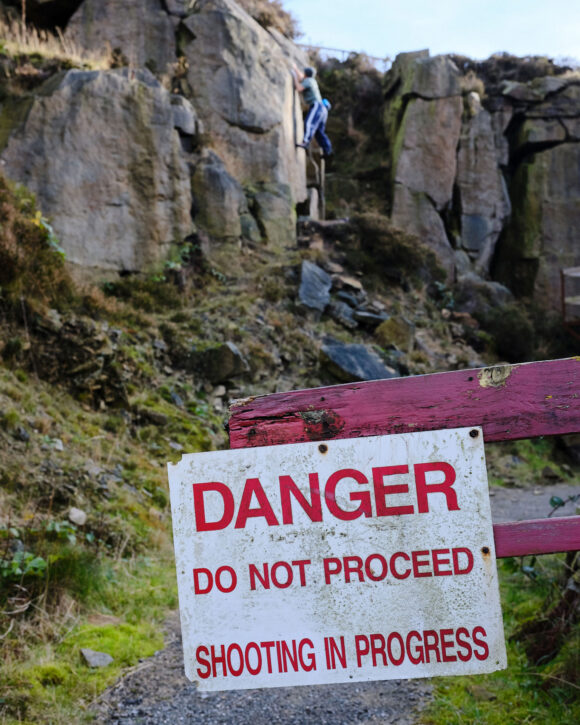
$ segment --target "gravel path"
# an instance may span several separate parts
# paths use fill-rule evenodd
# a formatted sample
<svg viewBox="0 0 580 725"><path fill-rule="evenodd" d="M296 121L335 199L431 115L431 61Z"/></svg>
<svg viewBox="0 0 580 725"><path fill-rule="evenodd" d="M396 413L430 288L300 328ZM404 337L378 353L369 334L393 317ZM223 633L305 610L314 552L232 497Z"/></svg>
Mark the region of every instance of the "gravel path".
<svg viewBox="0 0 580 725"><path fill-rule="evenodd" d="M340 725L351 723L373 723L409 725L420 721L420 709L430 697L431 688L428 680L397 680L312 687L281 688L200 694L184 676L178 616L176 612L167 623L166 648L140 664L101 697L93 709L99 725L156 725L186 723L204 724L263 725L313 723ZM546 517L550 510L549 499L555 495L563 499L580 492L580 487L567 484L557 484L540 488L492 488L490 492L493 518L495 522ZM572 515L574 508L568 505L553 515Z"/></svg>

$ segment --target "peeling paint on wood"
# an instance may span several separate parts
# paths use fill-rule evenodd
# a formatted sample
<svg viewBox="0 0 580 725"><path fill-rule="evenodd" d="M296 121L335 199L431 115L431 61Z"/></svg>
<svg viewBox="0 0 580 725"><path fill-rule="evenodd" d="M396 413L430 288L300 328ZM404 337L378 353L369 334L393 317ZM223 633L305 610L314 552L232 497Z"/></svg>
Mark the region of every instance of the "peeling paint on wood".
<svg viewBox="0 0 580 725"><path fill-rule="evenodd" d="M504 365L502 366L495 366L481 369L478 373L478 378L480 386L484 388L493 387L504 387L508 379L512 372L512 366L508 365Z"/></svg>
<svg viewBox="0 0 580 725"><path fill-rule="evenodd" d="M346 438L481 425L486 441L510 440L545 435L558 435L580 431L580 364L576 358L503 366L478 370L466 370L289 392L257 397L247 404L242 403L231 408L230 429L230 447L235 448L337 438ZM323 416L317 421L316 414Z"/></svg>
<svg viewBox="0 0 580 725"><path fill-rule="evenodd" d="M580 432L580 356L566 359L443 373L382 381L342 385L254 398L251 406L240 405L232 413L230 424L230 443L233 448L313 440L324 440L468 426L482 426L486 442ZM580 550L580 516L536 521L498 524L494 526L498 557ZM324 428L321 420L334 412L340 420L340 428L330 425ZM305 419L299 412L306 410L315 415Z"/></svg>

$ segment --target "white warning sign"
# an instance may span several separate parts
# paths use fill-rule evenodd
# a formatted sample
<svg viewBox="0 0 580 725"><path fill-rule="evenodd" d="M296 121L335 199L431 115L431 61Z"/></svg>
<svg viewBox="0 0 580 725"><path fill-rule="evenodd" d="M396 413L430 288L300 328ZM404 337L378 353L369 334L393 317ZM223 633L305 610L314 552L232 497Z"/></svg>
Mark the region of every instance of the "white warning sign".
<svg viewBox="0 0 580 725"><path fill-rule="evenodd" d="M177 465L168 465L186 674L203 691L485 673L507 666L481 428L461 429L223 451L185 455Z"/></svg>

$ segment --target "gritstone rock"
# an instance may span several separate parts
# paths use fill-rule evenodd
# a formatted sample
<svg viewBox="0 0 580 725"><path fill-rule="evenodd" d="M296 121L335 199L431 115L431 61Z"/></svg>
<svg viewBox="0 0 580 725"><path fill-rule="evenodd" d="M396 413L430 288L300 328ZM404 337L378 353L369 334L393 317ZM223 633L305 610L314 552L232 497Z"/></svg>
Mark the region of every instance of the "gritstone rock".
<svg viewBox="0 0 580 725"><path fill-rule="evenodd" d="M194 357L201 372L210 382L215 384L224 382L232 378L243 374L248 371L249 367L247 362L235 344L230 341L194 353Z"/></svg>
<svg viewBox="0 0 580 725"><path fill-rule="evenodd" d="M108 45L115 52L121 53L134 67L147 67L157 73L165 73L169 65L177 61L175 34L172 20L158 0L84 0L69 22L66 29L66 38L81 47L95 51L100 51Z"/></svg>
<svg viewBox="0 0 580 725"><path fill-rule="evenodd" d="M346 344L328 339L322 346L320 355L321 363L330 373L343 382L360 381L394 378L400 376L395 371L385 366L378 354L364 345L356 344Z"/></svg>
<svg viewBox="0 0 580 725"><path fill-rule="evenodd" d="M393 317L381 323L374 332L375 336L379 344L383 347L389 347L393 346L403 352L408 353L412 351L414 346L414 342L415 326L409 321L403 317Z"/></svg>
<svg viewBox="0 0 580 725"><path fill-rule="evenodd" d="M338 300L336 301L332 300L330 303L327 310L328 315L348 329L354 329L358 327L358 323L354 318L354 310L346 302Z"/></svg>
<svg viewBox="0 0 580 725"><path fill-rule="evenodd" d="M390 318L386 313L374 313L368 310L358 309L354 311L354 319L364 327L373 329Z"/></svg>
<svg viewBox="0 0 580 725"><path fill-rule="evenodd" d="M139 271L165 258L176 240L182 240L192 232L190 175L182 151L179 132L174 126L174 113L171 94L162 87L148 71L123 69L114 71L90 71L72 70L49 79L36 93L24 123L14 129L1 155L6 176L25 185L37 195L39 206L51 220L69 263L88 274L91 267L96 274L106 270Z"/></svg>
<svg viewBox="0 0 580 725"><path fill-rule="evenodd" d="M112 656L106 653L100 652L87 648L81 648L81 654L89 667L94 668L100 668L105 667L112 663L114 660Z"/></svg>
<svg viewBox="0 0 580 725"><path fill-rule="evenodd" d="M332 278L322 269L315 264L307 260L303 260L301 270L301 279L298 296L301 304L306 307L323 312L330 301L330 290L332 286Z"/></svg>

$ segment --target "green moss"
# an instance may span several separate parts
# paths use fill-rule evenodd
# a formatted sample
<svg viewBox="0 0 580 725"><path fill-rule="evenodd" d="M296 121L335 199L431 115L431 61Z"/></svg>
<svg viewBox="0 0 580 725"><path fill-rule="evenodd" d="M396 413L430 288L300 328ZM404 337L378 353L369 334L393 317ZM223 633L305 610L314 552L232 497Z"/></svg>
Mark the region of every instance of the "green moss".
<svg viewBox="0 0 580 725"><path fill-rule="evenodd" d="M94 700L95 696L118 679L123 668L135 665L142 658L150 656L164 645L160 625L168 609L176 606L176 590L174 568L171 560L140 558L131 563L119 562L111 571L107 585L98 596L105 623L101 626L93 624L80 625L61 638L57 644L37 644L31 653L29 664L4 666L0 693L0 711L3 716L30 723L83 722L92 718L84 710L85 704ZM113 662L105 668L90 669L81 657L81 647L107 653L113 657Z"/></svg>
<svg viewBox="0 0 580 725"><path fill-rule="evenodd" d="M558 725L577 723L580 718L580 699L573 680L562 678L556 680L564 671L561 662L578 662L578 652L566 647L560 658L551 665L529 665L521 644L508 639L525 620L543 615L546 597L552 589L554 578L559 575L563 557L541 557L537 578L525 576L517 559L501 560L498 565L504 624L508 641L508 669L486 675L434 679L434 699L421 714L421 722L427 725L504 725L508 723L531 723ZM579 629L577 624L569 640L570 648L578 639Z"/></svg>
<svg viewBox="0 0 580 725"><path fill-rule="evenodd" d="M24 122L33 103L33 96L17 97L12 96L3 100L0 106L0 153L4 150L11 134L17 126Z"/></svg>

